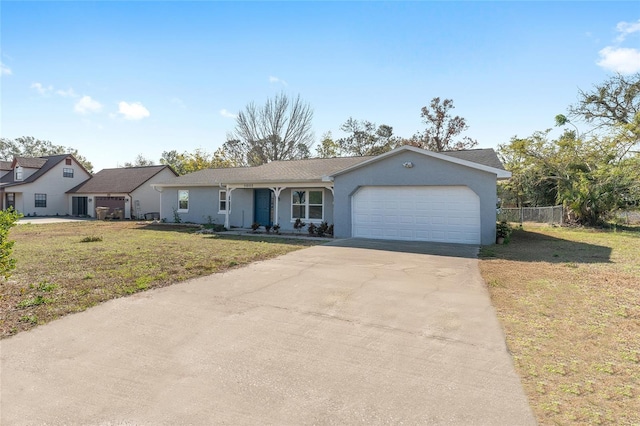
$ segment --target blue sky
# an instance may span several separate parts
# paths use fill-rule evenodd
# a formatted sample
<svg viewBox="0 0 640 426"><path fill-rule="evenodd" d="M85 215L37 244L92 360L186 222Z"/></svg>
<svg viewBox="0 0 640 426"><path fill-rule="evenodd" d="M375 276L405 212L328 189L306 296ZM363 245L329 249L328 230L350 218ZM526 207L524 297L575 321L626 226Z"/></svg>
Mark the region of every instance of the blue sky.
<svg viewBox="0 0 640 426"><path fill-rule="evenodd" d="M252 101L258 104L282 91L293 96L298 94L313 107L316 141L327 131L340 138L339 126L350 117L393 126L395 135L408 137L423 128L419 111L435 96L454 99L455 113L466 118L470 128L465 134L479 141L479 147L494 147L515 135L524 136L553 126L555 116L576 100L578 89L589 89L618 71L625 73L640 72L640 2L142 2L4 2L0 3L1 137L32 136L75 148L93 163L95 171L133 161L139 153L157 162L164 150L192 151L199 147L212 152L222 144L234 126L234 115Z"/></svg>

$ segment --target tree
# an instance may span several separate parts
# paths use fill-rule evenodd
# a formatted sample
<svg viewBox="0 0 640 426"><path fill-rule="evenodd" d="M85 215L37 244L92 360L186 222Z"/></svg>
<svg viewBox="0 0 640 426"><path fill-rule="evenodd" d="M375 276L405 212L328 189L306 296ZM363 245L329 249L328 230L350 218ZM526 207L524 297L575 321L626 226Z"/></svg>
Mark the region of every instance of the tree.
<svg viewBox="0 0 640 426"><path fill-rule="evenodd" d="M578 222L587 225L597 225L606 219L615 210L637 203L640 198L640 170L637 157L619 156L619 142L614 138L593 136L588 139L577 138L575 132L567 131L556 140L548 140L549 130L543 132L536 132L531 137L522 139L513 138L509 144L498 146L506 168L512 171L513 177L504 187L506 193L512 198L518 200L518 205L548 205L554 201L562 204L569 208Z"/></svg>
<svg viewBox="0 0 640 426"><path fill-rule="evenodd" d="M161 164L168 165L172 167L179 175L182 175L204 169L213 168L220 168L235 167L236 165L232 160L228 158L226 154L222 148L218 148L213 154L206 151L199 148L192 153L187 152L179 153L175 150L162 152Z"/></svg>
<svg viewBox="0 0 640 426"><path fill-rule="evenodd" d="M574 117L579 118L598 127L603 126L611 127L628 124L634 121L640 111L640 72L628 77L618 74L598 85L595 85L592 91L579 90L579 103L569 106L569 113Z"/></svg>
<svg viewBox="0 0 640 426"><path fill-rule="evenodd" d="M428 106L424 106L421 110L421 115L423 122L427 127L424 131L413 136L407 143L414 146L438 152L444 151L470 149L477 145L477 141L466 136L459 140L454 142L454 138L469 128L465 119L459 116L451 117L450 110L454 109L453 100L449 99L442 100L438 97L434 97Z"/></svg>
<svg viewBox="0 0 640 426"><path fill-rule="evenodd" d="M93 166L86 158L80 155L76 149L59 145L55 145L49 141L36 139L30 136L25 136L12 139L0 138L0 160L12 161L14 157L38 157L65 154L72 154L81 165L90 173L93 171Z"/></svg>
<svg viewBox="0 0 640 426"><path fill-rule="evenodd" d="M317 157L322 158L333 158L342 156L342 151L338 143L334 140L330 131L329 131L322 135L322 139L320 143L316 148L316 153Z"/></svg>
<svg viewBox="0 0 640 426"><path fill-rule="evenodd" d="M384 124L377 127L374 123L364 120L360 121L350 117L339 129L349 135L336 141L337 147L337 151L338 155L367 156L378 155L391 150L397 145L398 139L393 136L393 127Z"/></svg>
<svg viewBox="0 0 640 426"><path fill-rule="evenodd" d="M310 148L314 141L314 136L312 130L313 111L310 106L302 101L299 95L293 99L282 93L273 98L269 98L263 107L257 107L254 103L250 103L238 115L234 131L228 135L223 148L231 160L240 164L254 166L277 160L284 160L308 158Z"/></svg>
<svg viewBox="0 0 640 426"><path fill-rule="evenodd" d="M155 165L153 160L148 159L143 156L142 154L138 154L134 162L133 163L129 162L125 162L123 167L127 168L134 167L140 167L151 166Z"/></svg>

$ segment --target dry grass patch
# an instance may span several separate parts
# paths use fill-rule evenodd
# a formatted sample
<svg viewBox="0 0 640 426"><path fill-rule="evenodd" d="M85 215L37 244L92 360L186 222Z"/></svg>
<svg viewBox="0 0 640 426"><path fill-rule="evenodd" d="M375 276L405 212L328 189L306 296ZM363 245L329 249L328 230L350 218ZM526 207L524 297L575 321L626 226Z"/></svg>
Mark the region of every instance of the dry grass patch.
<svg viewBox="0 0 640 426"><path fill-rule="evenodd" d="M81 311L107 300L225 270L237 266L274 257L318 243L313 241L250 237L195 235L195 228L139 225L129 222L80 222L51 224L21 224L12 229L10 237L15 240L14 255L17 260L17 267L9 281L0 283L0 337L5 337L73 312Z"/></svg>
<svg viewBox="0 0 640 426"><path fill-rule="evenodd" d="M620 232L544 227L515 231L510 245L482 248L480 267L507 337L507 343L538 421L542 425L563 424L640 424L640 227Z"/></svg>

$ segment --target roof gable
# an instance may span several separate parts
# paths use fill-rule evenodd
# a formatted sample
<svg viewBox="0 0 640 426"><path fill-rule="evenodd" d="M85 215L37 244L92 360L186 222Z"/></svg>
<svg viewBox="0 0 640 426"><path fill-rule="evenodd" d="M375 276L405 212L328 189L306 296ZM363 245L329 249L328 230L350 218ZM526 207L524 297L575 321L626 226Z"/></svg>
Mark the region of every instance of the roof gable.
<svg viewBox="0 0 640 426"><path fill-rule="evenodd" d="M407 151L412 152L452 163L495 174L498 179L505 179L511 177L511 173L504 170L493 149L470 150L464 151L434 152L411 146L405 145L390 151L331 174L327 176L331 178L380 161ZM492 165L485 164L485 162Z"/></svg>
<svg viewBox="0 0 640 426"><path fill-rule="evenodd" d="M129 193L134 191L159 173L164 169L168 169L175 175L177 175L170 166L163 165L151 166L123 168L103 169L88 180L67 192L72 193Z"/></svg>
<svg viewBox="0 0 640 426"><path fill-rule="evenodd" d="M14 181L15 175L14 173L8 173L0 178L0 182L2 182L3 186L11 186L25 184L34 182L49 171L66 158L73 157L71 154L61 154L57 155L30 158L26 157L15 157L12 163L12 169L18 166L26 168L37 168L37 171L21 181ZM82 166L74 159L78 165Z"/></svg>

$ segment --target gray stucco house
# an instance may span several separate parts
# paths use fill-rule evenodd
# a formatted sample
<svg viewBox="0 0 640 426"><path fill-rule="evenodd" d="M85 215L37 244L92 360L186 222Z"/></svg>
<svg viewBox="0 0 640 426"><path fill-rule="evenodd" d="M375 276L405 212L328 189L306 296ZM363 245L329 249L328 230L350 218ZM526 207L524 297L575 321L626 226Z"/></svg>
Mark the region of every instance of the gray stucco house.
<svg viewBox="0 0 640 426"><path fill-rule="evenodd" d="M178 214L182 221L200 223L215 222L230 227L249 228L254 221L262 225L279 224L282 231L291 231L297 217L307 223L327 222L334 225L334 235L339 238L351 237L442 242L485 245L494 243L497 195L496 188L497 180L510 178L492 148L438 153L409 146L404 146L378 156L276 161L254 167L203 170L151 185L160 193L160 217L171 223Z"/></svg>
<svg viewBox="0 0 640 426"><path fill-rule="evenodd" d="M148 213L158 213L160 208L158 194L150 185L154 183L174 178L178 175L171 167L164 165L103 169L86 181L68 191L72 201L72 215L77 216L85 216L96 217L96 207L109 207L108 213L112 213L117 209L121 209L124 214L124 219L141 218Z"/></svg>

